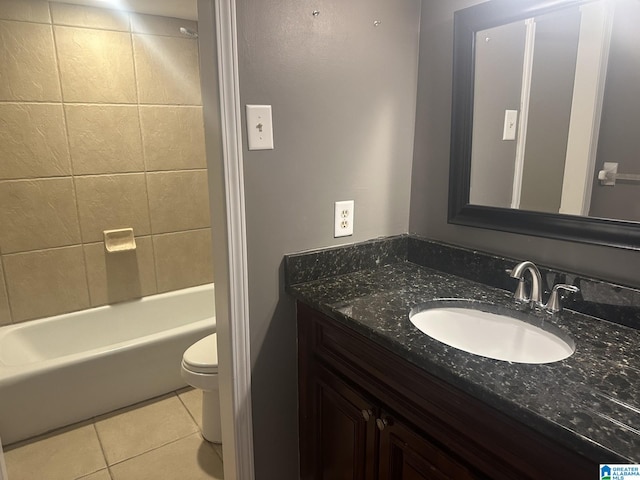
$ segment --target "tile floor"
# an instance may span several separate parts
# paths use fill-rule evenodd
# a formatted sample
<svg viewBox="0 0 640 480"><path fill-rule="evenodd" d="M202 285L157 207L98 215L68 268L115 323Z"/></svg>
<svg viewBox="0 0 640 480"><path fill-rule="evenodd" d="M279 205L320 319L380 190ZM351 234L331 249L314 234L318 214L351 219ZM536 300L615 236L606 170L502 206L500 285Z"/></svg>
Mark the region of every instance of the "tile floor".
<svg viewBox="0 0 640 480"><path fill-rule="evenodd" d="M223 479L222 455L221 446L205 441L200 434L201 404L201 391L188 388L147 401L25 441L6 447L5 451L9 480L200 480Z"/></svg>

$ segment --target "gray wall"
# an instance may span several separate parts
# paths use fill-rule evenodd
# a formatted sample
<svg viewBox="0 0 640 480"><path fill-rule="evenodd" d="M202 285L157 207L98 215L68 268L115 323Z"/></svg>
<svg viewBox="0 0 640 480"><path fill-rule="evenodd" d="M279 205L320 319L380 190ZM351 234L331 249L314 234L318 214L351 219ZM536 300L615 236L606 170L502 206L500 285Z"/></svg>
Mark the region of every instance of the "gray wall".
<svg viewBox="0 0 640 480"><path fill-rule="evenodd" d="M449 148L451 105L452 34L454 11L479 2L472 0L423 0L420 49L419 81L409 231L434 239L522 259L526 258L540 263L639 287L640 255L633 251L580 244L448 224L447 219Z"/></svg>
<svg viewBox="0 0 640 480"><path fill-rule="evenodd" d="M296 328L293 303L282 288L282 258L287 253L402 233L408 230L411 171L415 117L420 0L403 0L399 2L354 0L347 2L332 0L315 4L306 2L237 0L241 104L272 104L275 150L244 152L253 387L252 398L257 479L298 479ZM355 199L355 236L341 239L333 239L333 202ZM317 8L321 14L313 18L312 11ZM378 27L372 26L375 19L383 23Z"/></svg>
<svg viewBox="0 0 640 480"><path fill-rule="evenodd" d="M617 3L614 19L613 31L606 83L596 166L596 172L602 168L604 162L619 162L619 173L631 173L640 174L640 109L640 51L640 30L637 25L640 18L640 3L636 0ZM593 189L590 216L640 221L640 184L619 182L615 187L603 186L596 180Z"/></svg>
<svg viewBox="0 0 640 480"><path fill-rule="evenodd" d="M503 133L505 110L516 110L520 116L520 107L526 27L525 22L521 21L485 30L477 37L474 88L477 93L474 97L474 111L470 201L471 204L510 208L512 199L517 140L502 140Z"/></svg>
<svg viewBox="0 0 640 480"><path fill-rule="evenodd" d="M576 8L541 16L536 19L536 31L530 95L530 103L520 205L520 209L554 213L558 213L560 208L575 74L580 22L580 11Z"/></svg>

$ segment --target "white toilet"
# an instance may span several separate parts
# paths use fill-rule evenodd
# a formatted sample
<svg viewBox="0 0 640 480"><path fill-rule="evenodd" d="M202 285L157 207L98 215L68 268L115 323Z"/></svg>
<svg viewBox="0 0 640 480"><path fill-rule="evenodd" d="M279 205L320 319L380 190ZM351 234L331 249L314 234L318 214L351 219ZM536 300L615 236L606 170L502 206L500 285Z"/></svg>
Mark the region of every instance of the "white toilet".
<svg viewBox="0 0 640 480"><path fill-rule="evenodd" d="M202 406L202 432L205 439L217 443L222 443L221 431L220 404L218 386L218 368L217 335L214 333L196 342L185 351L182 362L181 371L182 378L190 385L203 391Z"/></svg>

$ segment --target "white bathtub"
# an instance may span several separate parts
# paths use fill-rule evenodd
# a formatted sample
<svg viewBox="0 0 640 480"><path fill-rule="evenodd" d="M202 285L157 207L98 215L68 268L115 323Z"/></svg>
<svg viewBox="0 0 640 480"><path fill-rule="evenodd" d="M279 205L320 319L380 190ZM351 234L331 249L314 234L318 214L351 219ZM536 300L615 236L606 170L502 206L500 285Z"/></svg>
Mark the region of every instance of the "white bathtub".
<svg viewBox="0 0 640 480"><path fill-rule="evenodd" d="M197 340L215 331L214 286L210 284L143 298L139 300L91 309L0 328L0 436L5 445L138 402L186 386L179 373L183 351Z"/></svg>

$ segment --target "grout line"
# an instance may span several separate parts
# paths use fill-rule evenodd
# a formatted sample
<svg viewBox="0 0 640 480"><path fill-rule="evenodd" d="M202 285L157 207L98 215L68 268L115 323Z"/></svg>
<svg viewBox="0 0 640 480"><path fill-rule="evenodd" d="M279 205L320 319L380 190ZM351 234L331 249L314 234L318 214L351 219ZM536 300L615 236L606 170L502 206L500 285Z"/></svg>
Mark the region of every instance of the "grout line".
<svg viewBox="0 0 640 480"><path fill-rule="evenodd" d="M98 9L109 12L118 17L126 15L128 27L125 29L121 29L95 26L77 25L54 21L50 5L48 7L50 17L48 21L41 21L30 19L26 19L0 18L0 21L9 22L38 24L39 25L47 25L61 27L74 28L133 34L174 38L197 41L197 39L179 34L158 33L145 31L134 31L131 19L132 15L146 15L158 18L176 20L183 22L188 22L195 23L197 28L197 21L175 17L171 17L163 15L146 14L139 12L106 8L85 5L90 8Z"/></svg>
<svg viewBox="0 0 640 480"><path fill-rule="evenodd" d="M64 93L62 85L62 76L60 68L60 64L58 52L57 38L54 27L53 28L53 21L51 24L51 32L53 43L54 56L56 65L56 69L58 78L58 83L60 94L60 102L62 105L64 111ZM49 1L47 4L51 20L53 19L53 15L51 9L51 4ZM71 164L71 153L69 148L69 160ZM68 130L67 133L67 144L69 144L68 137ZM65 122L65 130L68 129ZM64 121L66 122L66 116Z"/></svg>
<svg viewBox="0 0 640 480"><path fill-rule="evenodd" d="M142 175L146 172L142 171L133 171L131 172L124 172L102 173L96 173L84 174L76 175L76 177L81 178L87 178L106 177L121 176L125 176Z"/></svg>
<svg viewBox="0 0 640 480"><path fill-rule="evenodd" d="M139 35L159 37L170 38L175 38L192 41L197 42L198 38L192 38L185 35L174 35L162 33L142 32L132 30L131 33L135 35ZM193 22L193 20L180 19L178 20L183 20L186 22L190 21ZM166 18L176 18L174 17L163 17Z"/></svg>
<svg viewBox="0 0 640 480"><path fill-rule="evenodd" d="M39 436L35 437L30 442L28 438L21 446L36 444L51 435L55 435L88 425L91 425L95 433L105 464L105 468L100 468L94 472L89 472L79 479L84 477L106 469L111 479L113 479L111 468L114 466L176 443L192 436L198 435L201 440L207 443L213 449L213 453L222 460L216 445L206 441L202 437L202 433L191 413L176 390L153 398L147 399L132 405L114 410L105 414L95 416L90 419L58 428ZM196 427L196 431L184 434L178 437L144 451L110 464L107 458L103 441L96 425L96 419L100 417L107 416L124 409L128 411L148 408L149 404L136 408L135 405L151 402L155 399L170 398L173 396L177 397L180 404ZM38 440L32 441L37 437Z"/></svg>
<svg viewBox="0 0 640 480"><path fill-rule="evenodd" d="M29 23L46 24L55 27L70 28L74 28L86 30L99 31L128 34L133 35L140 35L156 37L171 38L175 38L184 40L197 42L197 38L191 38L185 35L177 34L172 34L149 32L135 31L130 27L127 29L120 29L94 26L80 25L74 25L70 24L53 22L49 23L20 20L4 20L7 21L13 21L25 23ZM193 20L181 19L177 19L186 22L193 22ZM163 18L176 18L174 17L169 17L157 16Z"/></svg>
<svg viewBox="0 0 640 480"><path fill-rule="evenodd" d="M134 175L163 173L178 173L201 172L207 172L207 168L197 167L199 168L185 169L159 170L148 170L125 172L99 173L94 173L75 175L78 177L92 177L111 176Z"/></svg>
<svg viewBox="0 0 640 480"><path fill-rule="evenodd" d="M184 411L188 416L191 420L193 424L196 428L196 432L202 434L202 432L199 425L197 421L191 413L190 411L180 397L178 393L178 391L174 391L174 393L182 407ZM190 435L186 435L186 436L182 438L185 438Z"/></svg>
<svg viewBox="0 0 640 480"><path fill-rule="evenodd" d="M52 100L44 100L40 101L36 100L21 100L0 100L0 105L16 105L16 106L36 104L39 105L60 106L64 105L63 104L62 100L58 101Z"/></svg>
<svg viewBox="0 0 640 480"><path fill-rule="evenodd" d="M103 443L97 428L96 425L95 418L97 417L93 417L91 423L95 433L103 456L104 462L108 470L108 468L109 464L106 455Z"/></svg>
<svg viewBox="0 0 640 480"><path fill-rule="evenodd" d="M176 390L176 395L187 412L190 417L194 422L200 432L201 434L202 432L199 425L197 420L187 406L180 396Z"/></svg>
<svg viewBox="0 0 640 480"><path fill-rule="evenodd" d="M142 130L142 120L140 110L140 91L138 77L138 65L136 59L137 56L133 40L132 28L130 28L130 43L132 55L134 80L137 104L136 102L138 125L138 131L143 158L143 166L145 178L145 185L146 193L145 197L147 202L147 212L149 220L150 234L153 234L153 223L151 217L151 207L149 195L148 176L147 151ZM155 268L155 250L154 252L154 270ZM157 273L156 275L156 290L157 288ZM130 15L130 25L132 24Z"/></svg>
<svg viewBox="0 0 640 480"><path fill-rule="evenodd" d="M28 23L40 25L46 25L53 26L53 24L52 20L48 21L28 20L18 19L4 18L0 18L0 22L9 22L24 23Z"/></svg>
<svg viewBox="0 0 640 480"><path fill-rule="evenodd" d="M73 178L95 177L106 176L138 175L147 173L151 174L166 173L180 173L203 172L207 172L207 168L198 167L194 168L175 169L165 170L155 170L118 172L96 173L62 175L55 175L32 177L10 178L4 179L0 179L0 184L8 183L25 182L45 181L49 180Z"/></svg>
<svg viewBox="0 0 640 480"><path fill-rule="evenodd" d="M4 179L0 180L0 184L5 184L23 182L30 182L41 181L67 179L71 179L73 175L61 175L59 176L54 176L32 177L24 178L8 179Z"/></svg>
<svg viewBox="0 0 640 480"><path fill-rule="evenodd" d="M98 240L96 241L89 241L82 244L84 246L96 246L100 245L103 246L104 244L104 240ZM135 239L138 240L149 239L151 238L151 234L144 234L142 235L134 235Z"/></svg>
<svg viewBox="0 0 640 480"><path fill-rule="evenodd" d="M101 468L93 472L88 473L83 475L79 477L74 477L73 480L83 480L98 473L106 470L108 475L109 475L109 480L113 480L113 479L108 471L108 467L104 467L106 468Z"/></svg>
<svg viewBox="0 0 640 480"><path fill-rule="evenodd" d="M178 397L180 404L182 404L176 391L172 391L158 396L143 400L134 404L127 406L93 417L92 422L98 438L106 464L108 469L115 465L122 463L150 452L171 444L184 439L199 432L199 427L197 431L188 433L144 451L110 464L107 459L102 440L96 426L96 418L101 417L112 418L109 416L125 409L125 414L135 410L142 410L149 407L149 403L155 400L160 401L171 398L173 396ZM188 411L189 410L184 407Z"/></svg>
<svg viewBox="0 0 640 480"><path fill-rule="evenodd" d="M67 111L64 100L64 94L62 84L63 82L58 51L58 40L55 30L52 26L52 31L54 46L54 52L59 83L60 93L62 102L64 129L66 133L66 141L70 166L73 192L80 243L82 250L83 269L85 274L85 292L87 296L89 307L94 306L91 293L88 263L86 253L84 246L84 235L81 218L80 211L75 169L70 141L70 136L69 123L67 115ZM53 13L51 10L51 3L48 4L50 15L53 21Z"/></svg>
<svg viewBox="0 0 640 480"><path fill-rule="evenodd" d="M202 108L202 104L187 104L183 103L177 104L166 103L162 104L156 103L125 103L103 102L88 102L44 100L23 100L17 99L15 100L0 100L0 105L21 105L25 104L50 105L91 106L109 106L114 107L118 106L125 107L134 107L139 106L145 108L145 107L162 108Z"/></svg>
<svg viewBox="0 0 640 480"><path fill-rule="evenodd" d="M43 248L3 253L1 257L6 257L31 253L46 252L52 250L58 250L75 247L83 247L87 245L103 244L103 240L91 240L91 241L80 243L74 243ZM161 232L154 234L149 233L141 235L136 235L136 238L146 238L159 236L202 231L210 230L212 226L206 226L202 227L197 227L165 232Z"/></svg>
<svg viewBox="0 0 640 480"><path fill-rule="evenodd" d="M130 46L131 50L134 81L135 90L136 94L136 100L135 104L139 107L140 103L140 96L138 79L138 75L136 57L136 51L134 45L133 37L133 33L130 27L129 34ZM131 25L131 19L130 22Z"/></svg>
<svg viewBox="0 0 640 480"><path fill-rule="evenodd" d="M0 270L2 271L2 275L4 284L4 290L7 301L7 305L9 312L9 324L14 324L14 315L10 297L9 292L7 276L6 267L4 263L4 259L5 255L0 253Z"/></svg>
<svg viewBox="0 0 640 480"><path fill-rule="evenodd" d="M73 25L62 23L57 23L52 21L52 26L56 27L67 28L74 28L86 30L98 31L107 32L118 33L131 34L130 29L125 30L121 29L92 26L78 25Z"/></svg>
<svg viewBox="0 0 640 480"><path fill-rule="evenodd" d="M211 226L206 226L204 227L199 227L188 229L172 231L162 232L157 233L152 235L152 236L156 237L160 236L177 234L194 232L205 231L211 229Z"/></svg>
<svg viewBox="0 0 640 480"><path fill-rule="evenodd" d="M190 433L162 444L149 449L143 452L138 453L129 457L125 459L120 460L109 465L108 466L109 470L113 466L121 464L133 459L147 454L154 451L168 446L183 440L191 436L198 435L202 436L199 431L197 432L192 432Z"/></svg>
<svg viewBox="0 0 640 480"><path fill-rule="evenodd" d="M222 448L222 444L212 444L213 447L216 454L222 463L224 462Z"/></svg>
<svg viewBox="0 0 640 480"><path fill-rule="evenodd" d="M140 107L140 98L138 76L138 67L136 59L136 54L133 39L133 33L130 34L131 43L135 88L136 86L136 96L138 101L137 106L139 133L143 159L143 163L146 194L145 196L147 205L147 213L149 221L149 227L151 239L151 246L153 262L155 288L154 292L159 292L159 287L156 249L153 237L154 231L154 223L152 218L152 214L149 185L149 173L147 151L142 130L142 121Z"/></svg>
<svg viewBox="0 0 640 480"><path fill-rule="evenodd" d="M81 247L85 244L79 243L75 243L66 245L59 246L49 247L37 249L20 251L4 253L1 255L4 257L8 257L32 253L40 253L49 251L54 250L59 250L71 248L76 247Z"/></svg>

